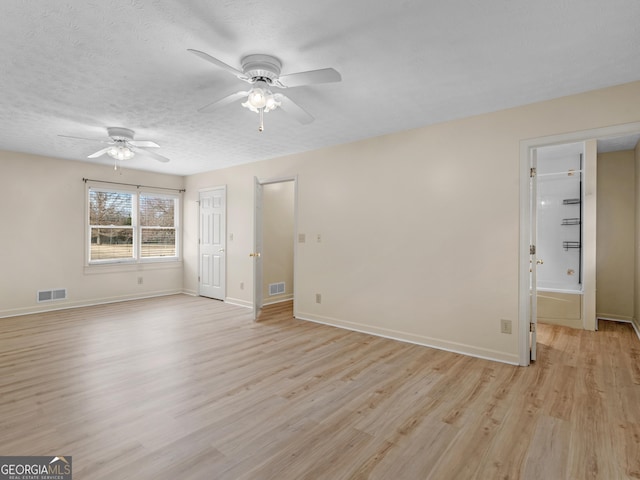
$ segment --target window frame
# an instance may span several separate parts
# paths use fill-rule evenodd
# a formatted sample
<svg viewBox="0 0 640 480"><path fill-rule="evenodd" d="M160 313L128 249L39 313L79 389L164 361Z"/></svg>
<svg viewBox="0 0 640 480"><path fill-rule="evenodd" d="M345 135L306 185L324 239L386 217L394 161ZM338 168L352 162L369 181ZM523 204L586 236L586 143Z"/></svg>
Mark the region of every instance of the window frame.
<svg viewBox="0 0 640 480"><path fill-rule="evenodd" d="M87 184L85 199L85 266L108 265L132 265L146 263L175 262L181 261L181 232L180 228L181 212L181 194L165 191L161 189L155 190L147 187L129 188L125 186L109 187ZM91 224L91 191L131 195L131 226L108 226L104 228L132 228L132 257L123 258L91 259L91 250L92 228L100 228L101 226ZM141 226L140 205L140 199L143 195L168 199L172 199L174 203L174 227L162 227L167 230L173 228L175 241L175 255L169 256L142 256L142 232L144 228L148 229L153 227Z"/></svg>

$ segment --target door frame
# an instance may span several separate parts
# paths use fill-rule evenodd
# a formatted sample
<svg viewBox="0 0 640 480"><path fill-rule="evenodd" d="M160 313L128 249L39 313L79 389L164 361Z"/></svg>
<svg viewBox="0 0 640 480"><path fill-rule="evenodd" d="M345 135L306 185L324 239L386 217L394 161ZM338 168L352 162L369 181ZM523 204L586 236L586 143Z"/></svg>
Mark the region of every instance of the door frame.
<svg viewBox="0 0 640 480"><path fill-rule="evenodd" d="M260 311L262 307L262 269L258 267L258 262L262 262L261 253L263 229L263 202L262 187L265 185L289 182L293 182L294 186L294 203L293 234L294 238L293 259L293 310L294 318L296 315L297 293L298 289L297 282L297 250L298 228L298 175L287 176L264 179L254 178L254 233L253 250L252 254L253 258L253 291L252 304L254 321L257 320Z"/></svg>
<svg viewBox="0 0 640 480"><path fill-rule="evenodd" d="M227 251L226 253L227 245L226 247L227 240L226 236L227 224L227 184L210 187L202 188L198 190L198 198L197 202L198 206L198 246L197 250L198 272L197 292L198 296L202 296L200 288L201 286L202 266L201 257L201 237L202 233L201 228L201 211L200 198L203 193L211 192L221 190L224 196L224 250L225 248L224 257L224 271L222 276L222 280L224 283L224 298L219 300L226 301L227 283L227 270L226 265Z"/></svg>
<svg viewBox="0 0 640 480"><path fill-rule="evenodd" d="M530 363L529 321L531 313L530 302L530 284L529 265L530 255L529 251L531 231L530 186L531 151L535 149L546 146L580 142L618 136L640 133L640 122L630 123L586 130L564 134L533 138L520 141L519 155L520 175L520 200L519 273L518 342L519 364L527 367ZM595 290L595 284L591 287Z"/></svg>
<svg viewBox="0 0 640 480"><path fill-rule="evenodd" d="M529 346L529 360L534 362L537 358L537 250L529 250L529 271L530 269L529 282L530 300L529 307L530 309L528 318L529 326L529 332L528 336ZM537 149L529 149L530 156L529 161L530 168L529 183L529 193L530 231L529 244L537 246Z"/></svg>

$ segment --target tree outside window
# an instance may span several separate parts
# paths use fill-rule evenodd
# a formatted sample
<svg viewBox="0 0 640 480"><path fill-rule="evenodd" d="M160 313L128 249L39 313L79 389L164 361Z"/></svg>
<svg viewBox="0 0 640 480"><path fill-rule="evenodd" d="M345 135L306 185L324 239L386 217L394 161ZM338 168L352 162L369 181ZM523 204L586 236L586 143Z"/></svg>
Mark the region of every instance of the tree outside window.
<svg viewBox="0 0 640 480"><path fill-rule="evenodd" d="M178 196L149 193L118 191L90 188L89 193L89 262L99 263L156 258L177 258L176 219Z"/></svg>

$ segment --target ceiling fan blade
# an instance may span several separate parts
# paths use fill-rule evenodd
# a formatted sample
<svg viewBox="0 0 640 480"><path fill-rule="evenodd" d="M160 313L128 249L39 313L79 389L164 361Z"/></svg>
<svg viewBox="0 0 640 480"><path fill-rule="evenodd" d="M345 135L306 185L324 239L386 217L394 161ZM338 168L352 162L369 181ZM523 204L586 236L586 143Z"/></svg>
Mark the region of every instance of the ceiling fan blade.
<svg viewBox="0 0 640 480"><path fill-rule="evenodd" d="M161 162L165 163L170 161L171 160L167 158L152 151L145 150L145 149L130 145L130 147L136 154L140 154L142 156L147 156Z"/></svg>
<svg viewBox="0 0 640 480"><path fill-rule="evenodd" d="M96 158L101 156L107 152L111 147L106 147L88 156L88 158Z"/></svg>
<svg viewBox="0 0 640 480"><path fill-rule="evenodd" d="M280 106L285 112L291 115L298 121L303 124L308 124L314 121L314 117L287 96L280 94L275 95L277 101L281 102Z"/></svg>
<svg viewBox="0 0 640 480"><path fill-rule="evenodd" d="M133 146L137 147L146 148L159 148L160 146L156 143L152 141L146 140L131 140L127 142Z"/></svg>
<svg viewBox="0 0 640 480"><path fill-rule="evenodd" d="M244 97L248 96L249 92L245 91L239 91L226 96L197 110L200 112L211 112L225 106L230 104Z"/></svg>
<svg viewBox="0 0 640 480"><path fill-rule="evenodd" d="M231 66L204 52L193 49L187 49L188 51L205 60L231 73L240 79L247 81L250 79L245 76L243 72Z"/></svg>
<svg viewBox="0 0 640 480"><path fill-rule="evenodd" d="M339 72L332 68L326 68L317 70L295 73L287 75L283 75L278 78L278 82L284 87L294 87L313 84L339 82L342 78Z"/></svg>
<svg viewBox="0 0 640 480"><path fill-rule="evenodd" d="M103 143L109 143L107 144L113 143L109 140L99 139L95 139L80 137L71 136L63 135L57 135L60 137L66 138L77 139L87 141Z"/></svg>

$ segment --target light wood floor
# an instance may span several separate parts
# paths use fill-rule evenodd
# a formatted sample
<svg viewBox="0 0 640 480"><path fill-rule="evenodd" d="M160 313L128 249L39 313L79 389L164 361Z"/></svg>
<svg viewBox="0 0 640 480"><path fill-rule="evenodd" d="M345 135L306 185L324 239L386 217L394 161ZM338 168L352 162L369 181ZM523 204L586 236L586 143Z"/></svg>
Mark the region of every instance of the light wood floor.
<svg viewBox="0 0 640 480"><path fill-rule="evenodd" d="M75 480L128 479L298 480L303 479L613 479L640 478L640 342L629 325L601 321L599 333L539 325L539 361L531 367L515 367L292 319L290 305L271 307L257 324L250 320L249 310L206 299L181 295L4 319L0 319L0 455L72 455Z"/></svg>

